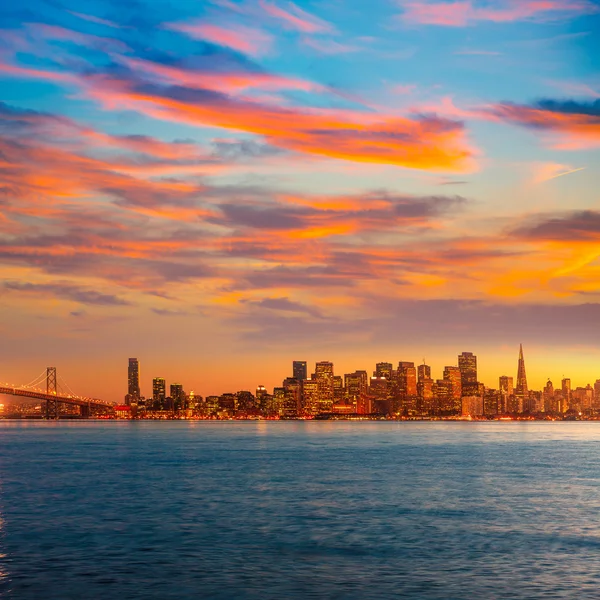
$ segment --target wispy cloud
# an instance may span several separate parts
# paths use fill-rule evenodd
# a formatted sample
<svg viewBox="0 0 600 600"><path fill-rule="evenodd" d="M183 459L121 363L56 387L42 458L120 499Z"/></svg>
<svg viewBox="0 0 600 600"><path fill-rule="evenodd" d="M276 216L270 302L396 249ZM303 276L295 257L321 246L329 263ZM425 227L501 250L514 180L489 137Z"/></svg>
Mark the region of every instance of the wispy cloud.
<svg viewBox="0 0 600 600"><path fill-rule="evenodd" d="M405 23L457 27L463 27L483 22L508 23L516 21L535 19L556 19L583 14L597 12L599 7L593 2L585 0L498 0L486 3L475 0L463 0L444 2L424 0L418 1L411 1L399 0L402 11L401 18Z"/></svg>
<svg viewBox="0 0 600 600"><path fill-rule="evenodd" d="M164 27L172 30L182 32L196 39L207 41L242 52L252 56L261 56L269 53L274 43L274 37L259 29L233 24L221 25L204 21L192 22L170 23Z"/></svg>
<svg viewBox="0 0 600 600"><path fill-rule="evenodd" d="M331 33L335 32L335 27L331 24L318 17L307 12L289 0L285 2L277 3L260 0L260 5L269 16L281 22L283 25L303 33L308 33L312 34L319 33Z"/></svg>

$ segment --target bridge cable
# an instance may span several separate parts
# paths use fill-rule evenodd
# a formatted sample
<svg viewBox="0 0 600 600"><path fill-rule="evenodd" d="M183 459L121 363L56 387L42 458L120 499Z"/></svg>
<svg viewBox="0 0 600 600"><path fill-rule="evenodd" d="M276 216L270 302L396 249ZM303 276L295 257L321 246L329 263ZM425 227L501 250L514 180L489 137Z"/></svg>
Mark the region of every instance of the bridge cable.
<svg viewBox="0 0 600 600"><path fill-rule="evenodd" d="M33 387L34 386L40 384L38 383L42 383L46 376L46 371L44 370L43 372L30 382L26 384L19 386L21 388Z"/></svg>

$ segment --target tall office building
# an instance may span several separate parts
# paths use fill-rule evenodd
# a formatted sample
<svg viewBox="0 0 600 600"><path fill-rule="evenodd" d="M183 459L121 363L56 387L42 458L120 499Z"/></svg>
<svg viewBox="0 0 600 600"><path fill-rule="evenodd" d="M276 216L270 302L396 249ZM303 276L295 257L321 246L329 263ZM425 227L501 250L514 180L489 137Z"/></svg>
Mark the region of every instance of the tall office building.
<svg viewBox="0 0 600 600"><path fill-rule="evenodd" d="M185 394L183 389L183 385L178 383L170 384L170 396L172 400L174 407L180 408L184 408L185 402Z"/></svg>
<svg viewBox="0 0 600 600"><path fill-rule="evenodd" d="M316 379L304 379L301 384L301 394L302 402L301 411L304 416L311 417L319 413L319 387Z"/></svg>
<svg viewBox="0 0 600 600"><path fill-rule="evenodd" d="M318 405L319 412L332 412L334 400L334 380L333 363L328 361L316 362L314 378L317 382L318 388Z"/></svg>
<svg viewBox="0 0 600 600"><path fill-rule="evenodd" d="M515 413L518 409L514 402L514 382L513 377L505 376L499 376L499 413Z"/></svg>
<svg viewBox="0 0 600 600"><path fill-rule="evenodd" d="M571 400L571 378L563 378L561 382L562 398L562 412L566 412L570 408Z"/></svg>
<svg viewBox="0 0 600 600"><path fill-rule="evenodd" d="M153 400L155 404L159 403L161 408L163 407L165 402L166 396L166 384L164 378L153 378Z"/></svg>
<svg viewBox="0 0 600 600"><path fill-rule="evenodd" d="M526 373L523 352L522 344L521 343L519 352L518 367L517 378L515 392L515 396L522 399L528 396L528 390Z"/></svg>
<svg viewBox="0 0 600 600"><path fill-rule="evenodd" d="M293 378L297 379L299 383L308 378L307 371L307 361L293 361Z"/></svg>
<svg viewBox="0 0 600 600"><path fill-rule="evenodd" d="M357 404L360 400L366 396L369 386L369 379L366 371L356 371L353 373L346 373L344 376L344 386L346 389L346 396L351 404Z"/></svg>
<svg viewBox="0 0 600 600"><path fill-rule="evenodd" d="M430 365L422 364L418 366L418 381L425 380L430 380L431 378L431 369Z"/></svg>
<svg viewBox="0 0 600 600"><path fill-rule="evenodd" d="M374 377L380 378L384 377L391 381L392 375L393 367L392 363L385 362L381 362L376 364L376 369L373 373Z"/></svg>
<svg viewBox="0 0 600 600"><path fill-rule="evenodd" d="M398 391L403 397L416 396L417 394L417 371L413 362L408 362L400 361L398 364L397 374L398 384Z"/></svg>
<svg viewBox="0 0 600 600"><path fill-rule="evenodd" d="M514 391L513 377L505 376L499 376L499 391L509 397L513 395Z"/></svg>
<svg viewBox="0 0 600 600"><path fill-rule="evenodd" d="M461 374L461 378L462 396L473 396L478 395L479 390L477 376L477 358L472 352L464 352L458 356L458 364Z"/></svg>
<svg viewBox="0 0 600 600"><path fill-rule="evenodd" d="M455 366L445 366L443 374L443 379L451 383L450 392L454 410L458 413L461 409L461 397L467 395L462 392L462 384L463 374L460 368Z"/></svg>
<svg viewBox="0 0 600 600"><path fill-rule="evenodd" d="M139 372L139 362L137 358L129 358L128 369L128 385L127 404L136 403L140 397Z"/></svg>

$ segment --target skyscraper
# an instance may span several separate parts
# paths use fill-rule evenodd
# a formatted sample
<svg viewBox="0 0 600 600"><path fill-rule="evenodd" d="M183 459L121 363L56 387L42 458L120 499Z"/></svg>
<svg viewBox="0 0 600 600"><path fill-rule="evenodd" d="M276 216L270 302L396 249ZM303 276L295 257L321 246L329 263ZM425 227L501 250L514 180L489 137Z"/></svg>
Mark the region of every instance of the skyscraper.
<svg viewBox="0 0 600 600"><path fill-rule="evenodd" d="M384 377L391 381L392 375L393 367L392 363L386 362L381 362L376 364L376 369L373 374L375 378L376 377L380 378Z"/></svg>
<svg viewBox="0 0 600 600"><path fill-rule="evenodd" d="M128 387L127 404L135 403L139 400L140 396L139 373L139 362L137 358L129 358L128 369Z"/></svg>
<svg viewBox="0 0 600 600"><path fill-rule="evenodd" d="M365 399L367 398L368 386L368 376L366 371L362 370L347 374L344 375L344 381L348 402L356 406L356 412L363 414L371 412L365 408Z"/></svg>
<svg viewBox="0 0 600 600"><path fill-rule="evenodd" d="M297 379L299 383L303 381L303 380L307 379L307 361L293 361L293 378Z"/></svg>
<svg viewBox="0 0 600 600"><path fill-rule="evenodd" d="M411 396L416 396L417 392L417 371L413 362L400 361L398 364L398 387L399 391L404 397Z"/></svg>
<svg viewBox="0 0 600 600"><path fill-rule="evenodd" d="M164 378L153 378L153 401L156 408L162 409L165 405L166 393L166 383Z"/></svg>
<svg viewBox="0 0 600 600"><path fill-rule="evenodd" d="M319 412L331 412L333 408L334 396L334 378L333 363L326 361L316 362L314 378L317 382L318 388L318 404Z"/></svg>
<svg viewBox="0 0 600 600"><path fill-rule="evenodd" d="M464 352L458 356L458 364L461 374L461 379L462 395L465 396L478 395L477 364L477 358L472 352Z"/></svg>
<svg viewBox="0 0 600 600"><path fill-rule="evenodd" d="M451 383L450 392L452 400L453 410L458 414L461 409L461 397L469 395L462 392L462 382L463 374L459 367L453 366L446 366L443 373L443 379Z"/></svg>
<svg viewBox="0 0 600 600"><path fill-rule="evenodd" d="M174 408L178 409L185 408L185 394L183 389L183 385L178 383L170 384L170 396L172 400Z"/></svg>
<svg viewBox="0 0 600 600"><path fill-rule="evenodd" d="M430 380L431 378L431 368L430 366L423 363L423 364L419 365L418 368L418 379L419 381L424 380Z"/></svg>
<svg viewBox="0 0 600 600"><path fill-rule="evenodd" d="M522 345L521 343L519 352L518 367L517 377L515 391L515 396L522 399L528 396L528 390L526 373L524 360L523 353Z"/></svg>

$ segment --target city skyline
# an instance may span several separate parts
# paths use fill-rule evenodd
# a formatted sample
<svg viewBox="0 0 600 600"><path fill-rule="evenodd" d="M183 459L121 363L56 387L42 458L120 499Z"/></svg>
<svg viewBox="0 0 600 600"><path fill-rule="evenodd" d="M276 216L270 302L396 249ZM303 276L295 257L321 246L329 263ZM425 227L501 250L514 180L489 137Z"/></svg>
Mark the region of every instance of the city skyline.
<svg viewBox="0 0 600 600"><path fill-rule="evenodd" d="M153 377L151 396L139 395L139 362L137 358L129 358L126 394L123 405L114 406L117 418L134 418L253 419L258 418L279 419L380 418L388 419L523 418L597 418L600 414L600 378L584 386L573 384L571 378L563 376L558 386L548 379L542 391L531 389L528 384L523 347L520 343L517 362L516 376L500 374L495 387L484 384L479 375L477 354L463 350L457 357L457 365L445 365L441 379L437 377L430 365L401 360L396 364L389 362L377 362L373 371L362 369L341 375L332 361L317 361L312 372L307 369L307 361L294 360L288 373L272 391L262 384L235 391L231 390L204 396L193 390L186 391L184 384L171 382L168 397L165 377Z"/></svg>
<svg viewBox="0 0 600 600"><path fill-rule="evenodd" d="M346 377L359 373L365 373L366 385L377 385L377 379L397 380L406 395L422 396L422 389L419 384L425 380L429 380L433 383L443 381L436 376L440 375L458 389L457 399L464 396L479 395L484 388L506 392L508 396L514 396L522 400L533 392L543 392L552 381L553 377L546 377L543 385L538 388L528 385L523 347L520 343L515 374L504 373L496 375L495 382L483 381L478 368L478 357L474 353L465 351L457 355L456 365L447 364L438 372L424 361L420 363L413 361L379 362L374 364L374 370L364 369L365 365L352 371L335 370L335 361L314 361L315 366L312 371L308 369L309 361L301 360L293 360L289 372L282 375L284 381L317 381L325 375L328 380L334 377L344 378L344 387L347 392ZM136 402L140 397L155 398L159 395L164 401L169 383L172 397L174 388L177 388L177 396L187 392L197 396L216 396L229 393L262 389L267 393L281 384L266 387L260 377L253 383L234 390L224 382L225 387L218 392L206 393L200 388L189 387L184 383L153 374L147 377L151 382L146 395L140 392L140 362L137 358L130 358L127 376L128 389L125 399L127 404ZM576 387L582 389L587 386L595 389L600 381L600 374L586 382L575 381ZM559 379L555 377L554 381L559 381L563 391L566 380L571 390L572 378L564 374ZM331 380L331 394L335 386ZM326 401L333 403L333 396Z"/></svg>
<svg viewBox="0 0 600 600"><path fill-rule="evenodd" d="M134 0L92 0L84 8L74 0L28 0L0 6L0 297L0 365L10 379L27 382L32 365L55 365L82 394L120 398L122 367L115 355L140 356L144 389L148 370L216 393L224 380L241 390L257 371L269 387L293 358L333 357L344 371L400 354L442 369L457 346L481 356L479 370L488 381L511 368L511 350L521 341L530 354L528 383L539 390L548 376L593 380L600 355L596 323L600 323L600 213L597 194L600 169L600 7L595 0L541 2L530 0L384 0L366 5L362 0L208 0L195 3L152 1L150 9Z"/></svg>

